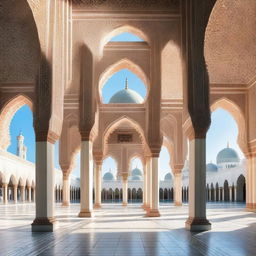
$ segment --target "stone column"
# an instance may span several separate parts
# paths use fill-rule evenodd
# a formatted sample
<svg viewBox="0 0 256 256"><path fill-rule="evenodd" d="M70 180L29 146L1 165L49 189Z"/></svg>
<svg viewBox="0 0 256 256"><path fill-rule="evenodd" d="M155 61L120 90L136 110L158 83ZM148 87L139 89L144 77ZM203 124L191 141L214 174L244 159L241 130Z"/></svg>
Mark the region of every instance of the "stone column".
<svg viewBox="0 0 256 256"><path fill-rule="evenodd" d="M246 180L246 209L249 211L255 211L256 207L256 163L256 148L252 148L250 149L251 153L246 156L247 161Z"/></svg>
<svg viewBox="0 0 256 256"><path fill-rule="evenodd" d="M189 217L186 223L186 228L192 231L201 231L210 230L211 226L209 222L206 218L206 195L205 191L206 175L206 161L205 138L194 138L189 141Z"/></svg>
<svg viewBox="0 0 256 256"><path fill-rule="evenodd" d="M80 202L81 206L79 217L92 217L93 207L93 169L92 148L92 144L90 140L86 140L81 142L81 167L80 172L81 170L80 178L81 198Z"/></svg>
<svg viewBox="0 0 256 256"><path fill-rule="evenodd" d="M174 205L177 206L182 206L182 175L181 171L177 171L179 172L174 172Z"/></svg>
<svg viewBox="0 0 256 256"><path fill-rule="evenodd" d="M31 203L31 186L28 186L28 202Z"/></svg>
<svg viewBox="0 0 256 256"><path fill-rule="evenodd" d="M49 232L53 231L55 219L54 214L54 186L55 182L54 159L54 141L49 139L49 141L36 141L36 191L35 189L37 199L36 202L36 217L32 225L32 231L38 231L40 232L45 231Z"/></svg>
<svg viewBox="0 0 256 256"><path fill-rule="evenodd" d="M147 217L158 217L160 216L159 207L159 186L158 167L158 156L160 155L154 156L154 154L151 160L152 166L152 177L151 196L151 207L149 211L147 213Z"/></svg>
<svg viewBox="0 0 256 256"><path fill-rule="evenodd" d="M24 202L25 202L25 186L21 186L20 188L21 192L21 201Z"/></svg>
<svg viewBox="0 0 256 256"><path fill-rule="evenodd" d="M17 203L17 190L18 186L17 185L13 185L14 201L14 203Z"/></svg>
<svg viewBox="0 0 256 256"><path fill-rule="evenodd" d="M149 211L150 211L151 207L152 207L151 203L152 203L152 174L151 161L151 157L147 157L146 167L147 177L147 205L146 210Z"/></svg>
<svg viewBox="0 0 256 256"><path fill-rule="evenodd" d="M218 189L214 188L214 199L213 199L216 203L217 199L217 190Z"/></svg>
<svg viewBox="0 0 256 256"><path fill-rule="evenodd" d="M148 205L147 198L147 192L148 194L147 187L147 175L146 164L144 164L143 167L144 176L143 179L143 203L142 208L147 209Z"/></svg>
<svg viewBox="0 0 256 256"><path fill-rule="evenodd" d="M234 190L234 200L236 203L237 199L237 187L235 185Z"/></svg>
<svg viewBox="0 0 256 256"><path fill-rule="evenodd" d="M2 184L3 194L3 202L4 204L8 204L8 184L4 183Z"/></svg>
<svg viewBox="0 0 256 256"><path fill-rule="evenodd" d="M62 185L63 195L62 206L69 206L70 204L70 179L69 174L63 172L63 187Z"/></svg>
<svg viewBox="0 0 256 256"><path fill-rule="evenodd" d="M122 174L122 179L123 199L122 205L125 206L127 206L128 202L128 174L126 173L124 174Z"/></svg>
<svg viewBox="0 0 256 256"><path fill-rule="evenodd" d="M33 197L35 203L36 201L36 187L34 187L33 192Z"/></svg>
<svg viewBox="0 0 256 256"><path fill-rule="evenodd" d="M231 203L233 198L232 197L232 186L230 186L229 189L229 200Z"/></svg>
<svg viewBox="0 0 256 256"><path fill-rule="evenodd" d="M94 208L101 208L101 195L102 179L102 165L100 164L96 164L95 173L95 201Z"/></svg>
<svg viewBox="0 0 256 256"><path fill-rule="evenodd" d="M184 86L184 122L183 127L189 139L189 213L189 217L186 223L186 228L192 231L203 231L211 229L211 225L206 218L206 195L205 191L206 185L206 151L205 153L206 134L211 122L209 99L209 80L204 53L205 33L209 18L216 0L205 0L203 1L182 1L182 30L183 34L182 47L182 57L184 60L183 66Z"/></svg>
<svg viewBox="0 0 256 256"><path fill-rule="evenodd" d="M221 188L219 186L218 190L219 188L219 193L218 198L219 202L223 201L220 199L222 199L221 194Z"/></svg>

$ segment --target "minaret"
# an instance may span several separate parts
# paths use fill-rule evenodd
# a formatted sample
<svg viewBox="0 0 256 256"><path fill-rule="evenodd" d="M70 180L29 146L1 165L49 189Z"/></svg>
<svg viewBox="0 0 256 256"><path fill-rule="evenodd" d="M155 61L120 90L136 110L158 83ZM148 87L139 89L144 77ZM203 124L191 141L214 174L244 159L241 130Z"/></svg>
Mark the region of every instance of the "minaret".
<svg viewBox="0 0 256 256"><path fill-rule="evenodd" d="M126 77L125 84L125 90L129 89L128 88L128 79Z"/></svg>
<svg viewBox="0 0 256 256"><path fill-rule="evenodd" d="M17 156L21 157L22 159L26 159L26 155L27 149L25 145L24 144L24 137L21 132L20 133L17 137Z"/></svg>

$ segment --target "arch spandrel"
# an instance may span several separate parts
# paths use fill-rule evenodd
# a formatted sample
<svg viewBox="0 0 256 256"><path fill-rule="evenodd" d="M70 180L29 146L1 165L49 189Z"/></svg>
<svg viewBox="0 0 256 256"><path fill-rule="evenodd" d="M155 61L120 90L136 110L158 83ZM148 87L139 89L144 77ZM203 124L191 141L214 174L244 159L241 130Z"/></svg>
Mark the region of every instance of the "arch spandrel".
<svg viewBox="0 0 256 256"><path fill-rule="evenodd" d="M162 51L161 54L161 62L162 70L161 79L162 87L161 85L162 95L162 99L182 99L183 97L183 71L181 51L177 44L172 41L169 41L165 46Z"/></svg>

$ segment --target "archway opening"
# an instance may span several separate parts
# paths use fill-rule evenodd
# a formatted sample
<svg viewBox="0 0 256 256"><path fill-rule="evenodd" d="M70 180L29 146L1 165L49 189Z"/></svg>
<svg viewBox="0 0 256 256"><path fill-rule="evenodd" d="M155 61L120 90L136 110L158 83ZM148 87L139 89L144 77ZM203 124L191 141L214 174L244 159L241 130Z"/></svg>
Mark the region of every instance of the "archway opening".
<svg viewBox="0 0 256 256"><path fill-rule="evenodd" d="M212 120L211 125L208 131L206 141L206 159L207 157L206 173L207 183L210 184L208 196L208 201L221 202L225 201L234 202L237 200L236 196L237 186L236 181L240 175L244 176L246 167L244 159L245 159L243 152L241 150L239 141L242 142L239 138L240 129L242 129L241 123L237 123L241 119L234 118L234 114L237 117L231 103L226 100L221 100L213 104L212 109L213 111L211 116ZM213 184L217 184L219 185L214 187ZM221 107L225 107L225 110ZM230 187L227 186L228 183Z"/></svg>
<svg viewBox="0 0 256 256"><path fill-rule="evenodd" d="M159 157L159 201L162 203L168 203L173 201L173 194L171 194L171 190L173 189L173 178L171 166L171 158L170 153L167 147L162 145Z"/></svg>
<svg viewBox="0 0 256 256"><path fill-rule="evenodd" d="M128 196L128 202L133 203L141 203L143 199L143 185L145 181L143 172L144 174L143 166L142 162L140 158L135 156L135 157L130 160L130 166L128 186L132 191L129 197L129 193Z"/></svg>
<svg viewBox="0 0 256 256"><path fill-rule="evenodd" d="M140 42L144 41L141 37L132 33L128 32L122 32L122 33L115 36L111 38L110 42Z"/></svg>
<svg viewBox="0 0 256 256"><path fill-rule="evenodd" d="M245 202L246 200L246 181L244 175L240 175L237 180L236 185L236 189L235 194L236 192L236 198L237 202Z"/></svg>
<svg viewBox="0 0 256 256"><path fill-rule="evenodd" d="M116 161L113 157L109 156L103 160L102 169L102 202L105 203L113 203L120 200L119 198L120 196L120 186L116 187L117 185L116 183L120 180L117 176L117 170L118 166ZM119 191L119 194L116 193Z"/></svg>
<svg viewBox="0 0 256 256"><path fill-rule="evenodd" d="M118 71L108 78L102 88L102 102L105 104L141 104L145 101L147 94L147 89L145 85L145 81L144 81L137 75L129 69L125 68Z"/></svg>

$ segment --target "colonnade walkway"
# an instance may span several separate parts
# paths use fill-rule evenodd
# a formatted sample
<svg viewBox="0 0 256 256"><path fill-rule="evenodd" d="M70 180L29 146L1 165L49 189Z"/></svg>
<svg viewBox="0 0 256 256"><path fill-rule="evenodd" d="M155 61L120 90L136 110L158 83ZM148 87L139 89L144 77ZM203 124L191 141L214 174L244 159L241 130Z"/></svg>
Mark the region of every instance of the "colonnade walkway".
<svg viewBox="0 0 256 256"><path fill-rule="evenodd" d="M244 211L243 205L231 204L208 204L208 217L212 224L212 230L201 233L195 233L185 230L184 225L188 210L187 206L177 207L161 204L160 209L162 216L158 218L144 218L144 212L138 204L130 205L125 208L120 205L106 204L99 210L95 211L95 217L91 219L78 218L79 204L72 205L65 209L59 205L56 206L56 215L58 222L56 229L53 233L32 233L30 226L34 217L34 204L6 205L0 205L0 255L49 255L76 255L120 255L124 256L137 255L170 255L181 256L188 255L199 256L203 255L234 256L245 256L256 255L256 214Z"/></svg>

